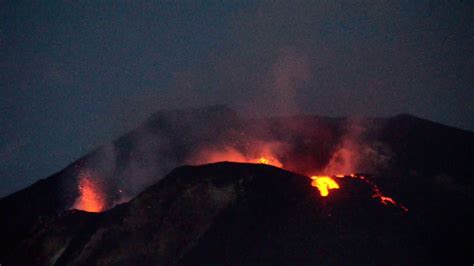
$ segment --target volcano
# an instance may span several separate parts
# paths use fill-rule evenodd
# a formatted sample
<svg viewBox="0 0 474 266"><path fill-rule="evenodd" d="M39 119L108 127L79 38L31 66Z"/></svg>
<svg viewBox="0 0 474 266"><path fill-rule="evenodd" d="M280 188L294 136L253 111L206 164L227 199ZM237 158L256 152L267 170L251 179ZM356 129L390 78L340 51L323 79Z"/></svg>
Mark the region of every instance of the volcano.
<svg viewBox="0 0 474 266"><path fill-rule="evenodd" d="M416 254L416 245L410 246L405 243L416 243L418 239L411 239L408 215L396 207L384 207L371 198L372 191L363 182L352 180L338 180L342 187L337 191L331 192L331 197L323 198L309 184L308 178L270 166L232 163L218 163L202 166L177 168L158 183L150 187L130 202L99 214L69 211L39 223L28 240L23 242L13 253L13 257L26 264L86 265L91 264L135 264L139 263L165 265L172 264L190 265L229 264L239 265L268 263L275 264L300 263L304 264L325 263L342 263L346 260L362 263L375 263L387 260L396 263L404 262Z"/></svg>
<svg viewBox="0 0 474 266"><path fill-rule="evenodd" d="M358 119L306 116L252 119L242 118L229 108L215 106L210 108L166 111L158 112L137 129L87 155L54 175L0 200L0 227L2 233L0 259L1 265L134 265L139 263L165 265L233 265L276 264L280 265L359 264L455 264L472 263L474 250L468 243L473 235L474 134L408 115L401 115L390 118L372 118Z"/></svg>

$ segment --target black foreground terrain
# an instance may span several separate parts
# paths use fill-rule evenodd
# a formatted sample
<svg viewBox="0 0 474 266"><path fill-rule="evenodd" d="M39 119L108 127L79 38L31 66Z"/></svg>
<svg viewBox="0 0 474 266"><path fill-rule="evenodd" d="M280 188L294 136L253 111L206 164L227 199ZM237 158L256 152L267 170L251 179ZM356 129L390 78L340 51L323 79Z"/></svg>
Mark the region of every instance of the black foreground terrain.
<svg viewBox="0 0 474 266"><path fill-rule="evenodd" d="M56 216L49 216L36 225L28 239L22 242L7 257L5 264L52 265L273 265L342 265L346 264L367 265L413 265L468 261L472 256L468 247L461 243L472 236L471 221L445 217L443 221L431 221L419 216L415 208L406 212L395 206L382 204L372 197L372 190L361 180L345 178L336 180L342 188L330 192L329 197L321 197L318 190L310 186L309 178L270 166L250 164L228 163L217 163L195 167L187 166L178 168L131 201L99 214L72 210ZM451 223L456 224L447 235L444 230L450 230ZM473 210L461 208L469 213ZM439 212L446 211L440 206ZM461 215L460 210L453 212Z"/></svg>

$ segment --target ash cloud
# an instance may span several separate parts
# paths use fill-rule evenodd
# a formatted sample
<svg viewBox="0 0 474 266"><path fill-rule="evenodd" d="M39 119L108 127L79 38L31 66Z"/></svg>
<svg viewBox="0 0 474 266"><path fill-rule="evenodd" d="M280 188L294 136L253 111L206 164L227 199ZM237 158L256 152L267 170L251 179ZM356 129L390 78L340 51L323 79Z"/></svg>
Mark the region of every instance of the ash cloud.
<svg viewBox="0 0 474 266"><path fill-rule="evenodd" d="M100 184L105 183L104 189L109 198L109 206L125 201L135 196L150 185L156 182L174 168L186 164L202 164L223 161L258 163L263 159L266 163L300 173L310 175L322 170L326 174L344 174L363 171L372 172L389 161L389 154L383 150L383 146L365 139L366 124L362 120L354 119L347 120L341 137L334 137L341 133L322 122L315 124L295 122L303 110L301 104L314 76L312 64L307 51L290 46L284 46L267 65L260 78L252 79L248 88L254 88L261 97L250 96L255 102L250 101L247 110L251 110L252 118L244 119L237 114L246 111L239 108L237 113L223 106L215 106L207 108L192 108L160 111L147 120L144 124L113 143L100 149L89 158L87 166L94 173ZM175 88L188 87L195 83L192 78L187 82L187 76L180 76ZM200 88L195 88L191 94L193 99L198 98ZM271 120L283 114L294 116L279 119Z"/></svg>
<svg viewBox="0 0 474 266"><path fill-rule="evenodd" d="M268 96L269 97L263 97L266 107L267 108L281 114L297 114L301 111L298 100L302 93L303 89L308 86L312 78L311 64L306 54L293 47L285 47L278 51L274 62L270 67L263 85L263 95Z"/></svg>
<svg viewBox="0 0 474 266"><path fill-rule="evenodd" d="M389 168L392 158L392 153L390 147L382 142L371 139L367 137L367 133L371 126L371 121L367 119L353 118L348 118L346 124L345 132L332 154L328 163L323 170L323 173L328 174L370 173L374 174Z"/></svg>
<svg viewBox="0 0 474 266"><path fill-rule="evenodd" d="M140 127L132 131L111 144L104 146L87 158L84 168L106 196L106 205L110 207L130 199L160 179L173 169L179 166L189 164L194 165L225 161L268 164L306 175L323 174L349 174L355 172L376 173L390 164L391 156L390 150L384 144L369 138L367 133L371 125L369 120L359 119L349 119L339 120L296 116L252 119L244 119L232 110L222 106L213 107L163 111L156 113Z"/></svg>
<svg viewBox="0 0 474 266"><path fill-rule="evenodd" d="M225 144L223 145L211 147L204 147L197 151L196 154L191 155L187 162L189 164L196 165L226 161L246 163L262 163L272 165L278 167L285 167L281 161L286 149L287 144L277 141L255 140L244 140L245 144L239 147L229 146Z"/></svg>
<svg viewBox="0 0 474 266"><path fill-rule="evenodd" d="M233 133L232 126L236 124L234 112L222 107L211 107L202 109L164 110L156 113L141 126L108 145L103 146L87 157L84 164L75 178L80 179L83 172L92 173L87 176L92 179L107 197L107 206L111 207L118 203L126 201L135 196L147 187L156 182L174 168L187 163L191 157L198 153L204 147L209 147L221 143L231 143L230 137Z"/></svg>

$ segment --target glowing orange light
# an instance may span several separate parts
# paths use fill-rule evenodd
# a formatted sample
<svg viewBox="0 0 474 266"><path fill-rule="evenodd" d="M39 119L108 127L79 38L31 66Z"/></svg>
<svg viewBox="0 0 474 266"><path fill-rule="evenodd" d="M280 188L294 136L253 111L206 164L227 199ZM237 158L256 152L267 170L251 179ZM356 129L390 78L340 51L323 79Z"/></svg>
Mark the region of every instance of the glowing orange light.
<svg viewBox="0 0 474 266"><path fill-rule="evenodd" d="M258 163L265 164L269 164L269 160L267 158L263 157L262 157L258 159Z"/></svg>
<svg viewBox="0 0 474 266"><path fill-rule="evenodd" d="M90 176L87 175L80 178L79 185L79 197L76 201L73 208L75 209L82 210L90 212L99 212L103 211L105 206L103 201L102 194L98 186L93 181Z"/></svg>
<svg viewBox="0 0 474 266"><path fill-rule="evenodd" d="M389 203L394 204L392 205L396 205L396 203L392 198L384 196L380 196L380 199L383 204L386 205Z"/></svg>
<svg viewBox="0 0 474 266"><path fill-rule="evenodd" d="M368 184L371 188L373 192L372 198L378 198L380 202L384 205L388 206L390 204L396 206L400 208L407 213L408 209L403 204L399 204L392 198L384 195L378 186L365 177L361 175L356 175L354 174L350 176L352 176L361 180L362 180Z"/></svg>
<svg viewBox="0 0 474 266"><path fill-rule="evenodd" d="M363 175L357 174L351 173L353 174L347 175L339 174L331 176L309 176L312 181L311 186L318 188L320 192L321 196L326 197L329 195L329 190L334 189L340 189L339 184L332 178L340 178L342 179L348 177L360 180L364 182L372 189L373 193L372 198L378 199L382 204L387 206L390 205L396 206L400 208L404 211L408 211L408 208L401 204L397 203L394 199L383 194L377 185L376 185Z"/></svg>
<svg viewBox="0 0 474 266"><path fill-rule="evenodd" d="M338 189L340 188L338 184L331 177L327 176L311 176L310 178L313 180L311 184L312 186L317 188L320 192L321 196L326 197L329 195L329 190L332 189Z"/></svg>
<svg viewBox="0 0 474 266"><path fill-rule="evenodd" d="M269 157L263 156L255 160L255 163L271 165L273 166L280 167L280 168L283 167L283 164L276 159L272 157Z"/></svg>

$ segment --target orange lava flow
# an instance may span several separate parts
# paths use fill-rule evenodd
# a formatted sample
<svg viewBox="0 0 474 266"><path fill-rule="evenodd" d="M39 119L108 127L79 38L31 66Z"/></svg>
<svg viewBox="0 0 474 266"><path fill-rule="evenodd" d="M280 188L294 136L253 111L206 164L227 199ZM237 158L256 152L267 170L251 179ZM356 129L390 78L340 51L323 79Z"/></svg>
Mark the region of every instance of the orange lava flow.
<svg viewBox="0 0 474 266"><path fill-rule="evenodd" d="M350 177L359 179L364 181L372 189L373 193L372 198L374 198L379 199L379 200L382 204L387 206L390 205L396 206L400 208L404 211L407 212L408 210L409 209L402 204L397 203L394 199L383 194L379 187L375 184L362 175L351 174Z"/></svg>
<svg viewBox="0 0 474 266"><path fill-rule="evenodd" d="M81 210L89 212L100 212L104 210L105 206L102 195L102 193L98 185L93 182L89 176L85 176L80 178L79 185L79 197L76 201L73 207L75 209Z"/></svg>
<svg viewBox="0 0 474 266"><path fill-rule="evenodd" d="M341 178L339 179L347 178L351 178L358 179L366 183L371 189L373 193L372 198L377 199L384 205L388 206L391 205L396 206L400 208L407 213L408 208L401 204L396 202L393 198L384 195L377 185L376 185L363 175L356 174L345 175L341 174L330 176L311 176L310 178L312 181L310 186L315 187L319 190L321 197L328 197L330 189L338 189L340 188L339 184L334 179Z"/></svg>
<svg viewBox="0 0 474 266"><path fill-rule="evenodd" d="M398 204L392 199L392 198L384 196L380 196L380 199L383 204L388 205L386 204L390 203L394 205Z"/></svg>
<svg viewBox="0 0 474 266"><path fill-rule="evenodd" d="M318 188L320 192L321 196L326 197L329 195L329 190L332 189L338 189L340 188L338 184L335 180L328 176L311 176L310 178L313 180L311 184L311 186Z"/></svg>

